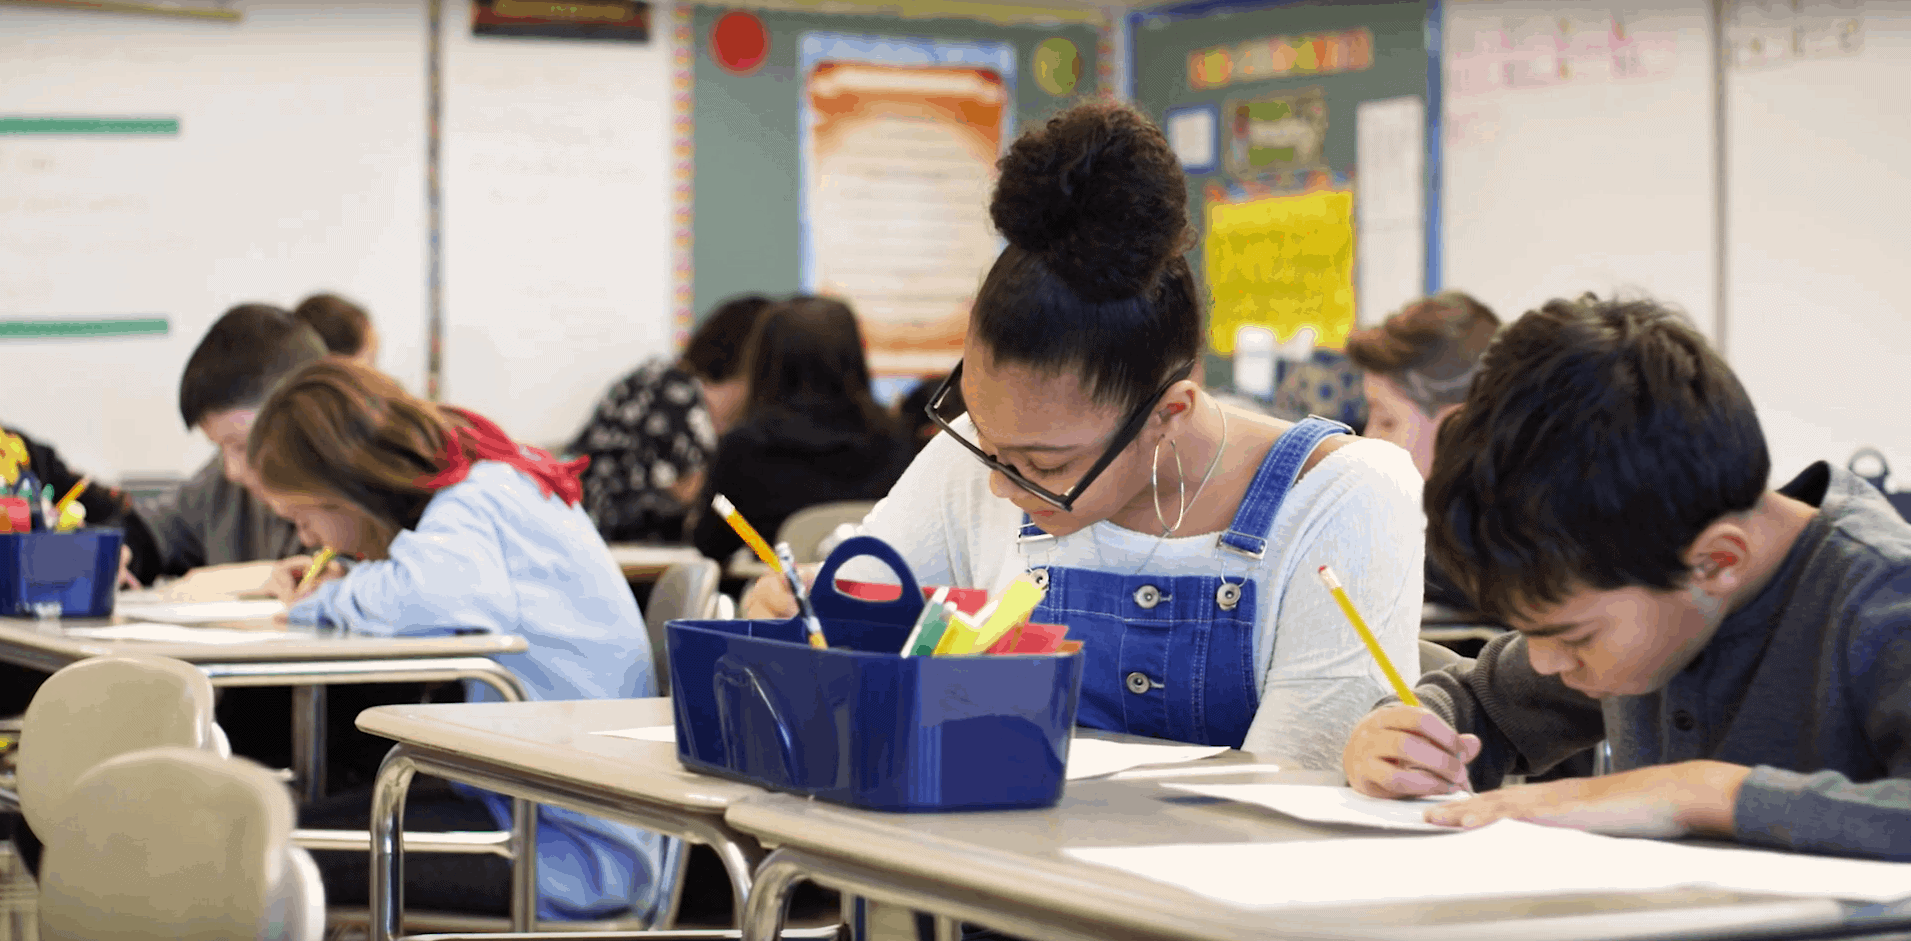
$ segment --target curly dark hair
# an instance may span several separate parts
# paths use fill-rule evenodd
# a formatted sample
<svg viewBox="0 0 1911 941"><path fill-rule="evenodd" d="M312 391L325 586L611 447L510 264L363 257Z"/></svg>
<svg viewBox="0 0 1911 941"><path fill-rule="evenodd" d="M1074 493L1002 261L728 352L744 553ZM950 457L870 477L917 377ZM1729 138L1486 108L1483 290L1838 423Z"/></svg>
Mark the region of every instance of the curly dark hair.
<svg viewBox="0 0 1911 941"><path fill-rule="evenodd" d="M1648 300L1603 300L1589 294L1577 300L1554 300L1514 321L1488 348L1462 408L1442 424L1424 493L1430 555L1491 619L1502 621L1559 603L1573 592L1638 586L1662 591L1679 588L1688 578L1682 555L1703 530L1724 515L1750 509L1765 490L1771 461L1754 406L1730 368L1697 331L1670 309Z"/></svg>
<svg viewBox="0 0 1911 941"><path fill-rule="evenodd" d="M1159 387L1165 377L1200 354L1202 313L1193 275L1183 253L1192 247L1185 177L1162 132L1144 116L1127 106L1099 102L1073 107L1018 138L999 163L1000 175L989 210L994 223L1010 243L992 267L977 296L972 317L975 334L996 358L1045 370L1076 372L1094 402L1130 407Z"/></svg>

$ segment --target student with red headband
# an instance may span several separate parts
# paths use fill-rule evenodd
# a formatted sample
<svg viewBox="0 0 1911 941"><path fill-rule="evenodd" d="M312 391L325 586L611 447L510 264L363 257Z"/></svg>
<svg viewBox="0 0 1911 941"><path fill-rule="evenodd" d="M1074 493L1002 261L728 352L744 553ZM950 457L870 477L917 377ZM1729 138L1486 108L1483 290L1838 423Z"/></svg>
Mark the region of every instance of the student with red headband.
<svg viewBox="0 0 1911 941"><path fill-rule="evenodd" d="M587 514L579 507L582 460L562 463L540 449L518 445L482 416L416 399L381 373L355 362L330 357L287 378L260 409L249 436L248 459L272 509L295 523L306 545L328 546L358 563L322 572L320 582L303 594L296 587L310 559L287 559L275 575L274 588L291 604L289 619L363 633L416 635L477 630L524 637L527 651L497 658L520 678L531 698L542 700L643 697L657 695L647 634L632 594ZM668 900L678 843L654 833L556 808L539 807L539 918L554 920L653 916ZM509 863L496 857L419 854L405 865L407 900L426 908L486 914L508 913ZM406 827L437 830L503 829L510 825L510 802L502 796L420 778L408 797ZM365 853L316 853L330 902L363 902L369 881ZM368 791L323 800L300 816L304 826L362 828L369 815ZM469 700L496 698L487 687L467 683Z"/></svg>

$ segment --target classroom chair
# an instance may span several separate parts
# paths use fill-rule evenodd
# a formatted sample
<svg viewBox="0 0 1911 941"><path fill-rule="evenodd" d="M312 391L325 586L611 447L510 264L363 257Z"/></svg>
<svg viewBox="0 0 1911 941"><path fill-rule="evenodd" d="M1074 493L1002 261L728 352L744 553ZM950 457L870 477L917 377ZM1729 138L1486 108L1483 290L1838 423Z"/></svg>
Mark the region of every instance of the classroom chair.
<svg viewBox="0 0 1911 941"><path fill-rule="evenodd" d="M1468 662L1468 658L1442 645L1426 639L1418 640L1420 672L1421 676L1453 666Z"/></svg>
<svg viewBox="0 0 1911 941"><path fill-rule="evenodd" d="M79 778L98 764L127 752L159 746L179 746L227 757L230 752L223 733L213 720L213 691L210 681L197 668L175 659L141 656L96 657L70 665L51 675L35 696L23 717L15 771L20 812L36 836L46 842Z"/></svg>
<svg viewBox="0 0 1911 941"><path fill-rule="evenodd" d="M324 931L324 896L318 870L307 853L289 842L294 814L289 790L258 765L196 748L172 746L137 750L111 758L80 775L48 827L37 912L43 941L115 941L161 937L186 937L216 941L320 941Z"/></svg>
<svg viewBox="0 0 1911 941"><path fill-rule="evenodd" d="M666 626L671 620L715 618L721 567L712 559L699 559L671 565L655 582L643 613L652 651L659 696L668 696L670 675L666 649Z"/></svg>
<svg viewBox="0 0 1911 941"><path fill-rule="evenodd" d="M823 561L825 556L822 550L823 543L842 524L860 524L875 505L875 501L839 501L815 505L798 511L787 518L777 531L777 541L788 543L797 562L802 563Z"/></svg>

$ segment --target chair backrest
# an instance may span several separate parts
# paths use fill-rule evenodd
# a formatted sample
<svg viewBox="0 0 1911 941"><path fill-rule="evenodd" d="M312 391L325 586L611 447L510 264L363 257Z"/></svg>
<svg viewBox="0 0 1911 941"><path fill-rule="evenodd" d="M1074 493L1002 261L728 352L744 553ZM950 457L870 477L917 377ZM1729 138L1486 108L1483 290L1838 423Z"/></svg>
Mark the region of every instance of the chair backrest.
<svg viewBox="0 0 1911 941"><path fill-rule="evenodd" d="M189 664L168 658L135 656L97 657L70 665L48 677L23 715L15 777L23 816L36 834L45 837L78 779L101 762L127 752L160 746L178 746L216 752L223 739L214 723L213 687L203 673Z"/></svg>
<svg viewBox="0 0 1911 941"><path fill-rule="evenodd" d="M666 649L666 626L669 621L681 619L702 619L708 617L718 589L721 571L717 562L706 558L673 564L655 582L644 611L644 618L651 644L659 695L669 695L669 672Z"/></svg>
<svg viewBox="0 0 1911 941"><path fill-rule="evenodd" d="M324 895L310 857L289 843L295 816L289 792L267 770L242 759L226 758L195 748L164 747L139 750L111 758L80 776L55 825L45 834L38 906L41 937L47 941L114 941L160 937L185 937L223 941L319 941L324 932Z"/></svg>
<svg viewBox="0 0 1911 941"><path fill-rule="evenodd" d="M1441 670L1449 666L1467 663L1468 659L1457 652L1428 640L1419 640L1420 676Z"/></svg>
<svg viewBox="0 0 1911 941"><path fill-rule="evenodd" d="M825 557L818 549L837 527L845 523L860 524L875 505L875 501L839 501L810 506L790 515L778 529L777 542L788 542L797 562L821 562Z"/></svg>

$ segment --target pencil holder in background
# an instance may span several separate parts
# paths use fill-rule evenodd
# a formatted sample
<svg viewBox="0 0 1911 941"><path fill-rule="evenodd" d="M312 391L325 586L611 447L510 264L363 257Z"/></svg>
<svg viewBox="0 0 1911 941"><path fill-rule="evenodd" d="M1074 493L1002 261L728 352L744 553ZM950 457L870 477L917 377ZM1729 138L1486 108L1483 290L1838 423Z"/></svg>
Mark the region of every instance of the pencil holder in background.
<svg viewBox="0 0 1911 941"><path fill-rule="evenodd" d="M0 616L29 617L101 618L113 614L123 532L116 528L94 528L68 532L0 533Z"/></svg>
<svg viewBox="0 0 1911 941"><path fill-rule="evenodd" d="M799 620L671 621L666 628L679 759L688 768L821 799L875 810L924 812L1049 806L1059 800L1080 691L1082 660L1080 653L908 658L899 653L924 604L920 588L894 549L876 538L858 537L841 543L824 564L810 595L829 647L813 649ZM902 584L898 598L874 602L839 593L834 576L844 561L870 555L893 568Z"/></svg>

